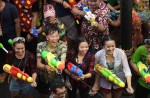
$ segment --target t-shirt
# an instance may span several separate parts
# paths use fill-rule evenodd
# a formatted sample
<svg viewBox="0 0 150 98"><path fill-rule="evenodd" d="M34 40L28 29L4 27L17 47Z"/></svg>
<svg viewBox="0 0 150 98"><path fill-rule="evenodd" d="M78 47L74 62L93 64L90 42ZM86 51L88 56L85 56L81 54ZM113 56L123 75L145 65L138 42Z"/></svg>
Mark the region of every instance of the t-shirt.
<svg viewBox="0 0 150 98"><path fill-rule="evenodd" d="M146 49L145 45L141 45L143 46L138 47L133 55L131 59L133 63L134 62L136 64L140 61L146 65L147 65L148 51ZM149 87L148 84L144 82L142 78L139 78L138 83L142 86L148 89L150 89L150 85Z"/></svg>
<svg viewBox="0 0 150 98"><path fill-rule="evenodd" d="M19 16L17 8L12 4L8 3L5 3L5 6L2 12L1 11L1 16L2 28L3 36L6 38L11 39L9 38L13 39L16 35L15 30L15 24L14 20L18 18Z"/></svg>

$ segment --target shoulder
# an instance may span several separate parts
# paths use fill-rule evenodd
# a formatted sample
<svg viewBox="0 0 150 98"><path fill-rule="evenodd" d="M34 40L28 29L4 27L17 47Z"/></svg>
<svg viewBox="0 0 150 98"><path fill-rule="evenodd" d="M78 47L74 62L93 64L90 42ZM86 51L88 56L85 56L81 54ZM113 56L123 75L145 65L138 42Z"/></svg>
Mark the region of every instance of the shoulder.
<svg viewBox="0 0 150 98"><path fill-rule="evenodd" d="M105 54L105 50L103 49L99 50L95 55L96 56L100 55Z"/></svg>
<svg viewBox="0 0 150 98"><path fill-rule="evenodd" d="M46 45L46 42L41 42L37 44L37 47L40 47Z"/></svg>

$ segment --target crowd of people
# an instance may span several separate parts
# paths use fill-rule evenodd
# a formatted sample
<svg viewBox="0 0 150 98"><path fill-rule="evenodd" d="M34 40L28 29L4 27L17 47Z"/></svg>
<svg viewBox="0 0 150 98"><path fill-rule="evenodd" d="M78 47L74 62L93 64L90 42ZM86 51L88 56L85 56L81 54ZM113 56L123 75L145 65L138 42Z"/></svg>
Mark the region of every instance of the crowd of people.
<svg viewBox="0 0 150 98"><path fill-rule="evenodd" d="M38 98L77 98L77 92L80 98L87 98L91 96L93 97L99 94L99 98L103 97L106 98L121 98L122 93L125 89L128 94L135 94L135 98L147 98L150 93L150 83L147 79L150 75L149 67L150 63L150 6L148 0L133 0L132 21L132 56L129 60L125 51L121 49L120 30L121 17L120 12L120 0L54 0L0 0L0 52L0 80L2 84L6 79L9 86L10 96L12 98L35 98L34 92L38 92ZM132 78L134 76L138 77L137 85L133 87ZM7 64L12 65L4 70L3 69L3 65ZM114 75L118 79L113 82ZM146 67L140 67L139 62L142 62L142 66ZM121 85L116 81L121 81ZM108 75L111 73L113 78ZM95 67L98 63L99 67ZM11 42L7 40L12 40Z"/></svg>

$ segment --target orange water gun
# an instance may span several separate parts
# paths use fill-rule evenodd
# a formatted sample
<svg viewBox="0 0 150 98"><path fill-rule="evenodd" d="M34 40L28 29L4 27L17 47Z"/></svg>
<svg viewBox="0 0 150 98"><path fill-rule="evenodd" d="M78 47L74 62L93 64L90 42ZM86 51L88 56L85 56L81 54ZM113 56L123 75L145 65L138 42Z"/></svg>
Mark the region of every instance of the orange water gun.
<svg viewBox="0 0 150 98"><path fill-rule="evenodd" d="M6 64L3 66L3 70L8 73L17 78L24 81L31 83L33 82L33 78L31 77L26 73L25 73L18 68L14 66L8 65L10 64Z"/></svg>

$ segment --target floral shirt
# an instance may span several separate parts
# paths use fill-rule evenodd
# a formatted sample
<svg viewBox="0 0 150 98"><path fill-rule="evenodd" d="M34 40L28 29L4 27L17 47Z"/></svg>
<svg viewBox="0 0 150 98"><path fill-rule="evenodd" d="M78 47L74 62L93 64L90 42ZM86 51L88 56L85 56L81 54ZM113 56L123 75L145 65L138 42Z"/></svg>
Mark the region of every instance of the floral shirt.
<svg viewBox="0 0 150 98"><path fill-rule="evenodd" d="M90 9L92 13L92 14L96 15L96 16L95 20L99 23L103 25L105 29L103 33L102 33L99 31L98 30L96 27L92 27L90 22L85 19L83 21L81 27L81 33L86 37L88 41L91 46L94 46L95 49L99 49L100 48L101 38L103 35L108 35L109 33L108 22L109 14L109 10L106 5L105 3L100 3L98 8L93 10L93 11ZM76 5L74 5L80 9L82 3L83 4L87 5L87 0L82 0ZM90 8L90 4L88 7Z"/></svg>
<svg viewBox="0 0 150 98"><path fill-rule="evenodd" d="M51 52L53 54L57 57L58 57L59 60L65 60L66 58L67 46L62 43L63 42L58 42L56 47L55 50L51 51L50 51L46 48L47 44L47 42L40 42L37 46L37 58L41 58L41 55L42 51L46 50L47 51ZM42 79L40 79L47 83L54 77L60 76L56 74L56 72L47 73L47 71L45 70L40 70L39 73ZM44 62L46 61L42 59L42 63L45 64L47 64L47 62Z"/></svg>

